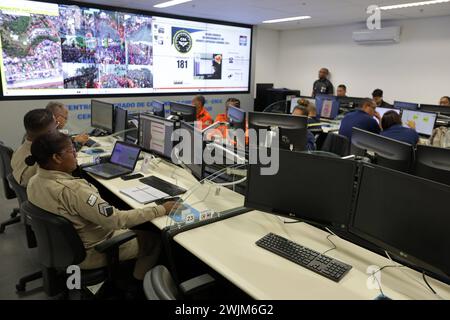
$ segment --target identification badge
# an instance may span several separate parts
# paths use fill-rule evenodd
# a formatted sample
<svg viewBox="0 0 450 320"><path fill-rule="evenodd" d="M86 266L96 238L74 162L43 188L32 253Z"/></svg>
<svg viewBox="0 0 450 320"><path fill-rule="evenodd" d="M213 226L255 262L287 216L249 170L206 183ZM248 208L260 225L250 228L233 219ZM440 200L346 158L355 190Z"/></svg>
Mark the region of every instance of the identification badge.
<svg viewBox="0 0 450 320"><path fill-rule="evenodd" d="M87 204L91 206L92 207L93 207L98 199L98 197L93 194L91 194L88 199L87 202Z"/></svg>

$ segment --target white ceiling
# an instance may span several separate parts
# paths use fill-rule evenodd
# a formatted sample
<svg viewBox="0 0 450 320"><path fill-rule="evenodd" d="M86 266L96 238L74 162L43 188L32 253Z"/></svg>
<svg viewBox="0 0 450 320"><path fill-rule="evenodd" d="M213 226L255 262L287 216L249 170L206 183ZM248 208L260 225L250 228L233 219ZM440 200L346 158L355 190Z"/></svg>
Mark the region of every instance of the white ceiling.
<svg viewBox="0 0 450 320"><path fill-rule="evenodd" d="M163 9L153 8L154 4L165 2L165 0L77 0L81 2L100 4L181 15L258 25L265 20L305 15L312 16L312 19L298 22L292 22L264 25L267 28L282 30L346 24L366 21L367 17L366 10L370 4L389 5L414 2L419 2L419 0L197 0ZM391 10L382 12L382 19L389 20L441 16L450 16L450 2L448 3L412 8Z"/></svg>

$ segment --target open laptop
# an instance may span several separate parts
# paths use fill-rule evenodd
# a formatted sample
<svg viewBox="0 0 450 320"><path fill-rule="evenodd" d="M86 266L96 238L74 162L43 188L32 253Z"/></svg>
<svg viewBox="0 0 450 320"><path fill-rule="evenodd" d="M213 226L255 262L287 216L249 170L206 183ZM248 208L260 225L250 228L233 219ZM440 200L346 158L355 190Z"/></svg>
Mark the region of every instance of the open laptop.
<svg viewBox="0 0 450 320"><path fill-rule="evenodd" d="M123 142L117 141L115 145L109 162L83 168L84 171L92 174L96 175L105 179L112 179L133 172L133 171L138 160L141 149L139 146L134 145Z"/></svg>

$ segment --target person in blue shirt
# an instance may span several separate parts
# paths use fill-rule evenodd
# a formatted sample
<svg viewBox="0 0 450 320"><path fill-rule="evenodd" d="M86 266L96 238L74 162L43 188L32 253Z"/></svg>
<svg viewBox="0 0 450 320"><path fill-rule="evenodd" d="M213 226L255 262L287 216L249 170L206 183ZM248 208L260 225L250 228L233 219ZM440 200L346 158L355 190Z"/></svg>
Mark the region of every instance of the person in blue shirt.
<svg viewBox="0 0 450 320"><path fill-rule="evenodd" d="M306 149L309 151L315 151L316 149L316 143L315 138L311 131L309 130L307 130L307 142ZM298 105L298 106L295 107L292 113L292 115L297 116L308 116L308 111L306 107Z"/></svg>
<svg viewBox="0 0 450 320"><path fill-rule="evenodd" d="M379 134L381 130L380 126L374 118L375 117L380 120L381 120L380 116L378 112L376 112L376 105L372 100L368 99L363 102L363 103L361 108L347 114L343 119L339 130L339 134L347 137L351 141L352 134L352 130L354 127L357 128L374 133Z"/></svg>
<svg viewBox="0 0 450 320"><path fill-rule="evenodd" d="M384 115L381 121L381 125L383 130L381 133L382 136L386 137L403 142L413 145L417 144L419 140L419 136L415 129L415 122L413 121L408 122L408 127L403 127L402 122L400 115L394 111L387 111Z"/></svg>

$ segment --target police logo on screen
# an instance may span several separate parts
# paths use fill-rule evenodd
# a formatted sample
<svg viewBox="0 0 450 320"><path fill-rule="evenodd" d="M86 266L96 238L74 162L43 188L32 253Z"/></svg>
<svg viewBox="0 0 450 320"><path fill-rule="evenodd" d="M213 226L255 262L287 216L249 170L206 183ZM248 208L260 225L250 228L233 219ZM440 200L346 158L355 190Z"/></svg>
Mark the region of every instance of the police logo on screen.
<svg viewBox="0 0 450 320"><path fill-rule="evenodd" d="M182 30L180 30L175 33L173 41L175 46L176 50L181 53L187 53L191 50L192 46L192 38L188 31Z"/></svg>

